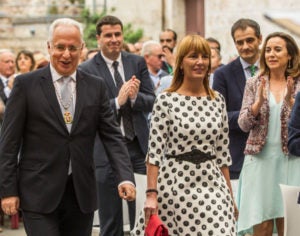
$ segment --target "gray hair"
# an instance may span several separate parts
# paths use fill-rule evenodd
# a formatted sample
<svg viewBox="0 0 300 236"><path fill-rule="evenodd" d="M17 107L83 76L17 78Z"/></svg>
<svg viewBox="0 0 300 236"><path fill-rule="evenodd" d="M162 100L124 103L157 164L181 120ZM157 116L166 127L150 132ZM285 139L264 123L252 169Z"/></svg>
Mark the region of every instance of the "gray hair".
<svg viewBox="0 0 300 236"><path fill-rule="evenodd" d="M141 50L141 56L150 55L152 52L153 48L158 46L161 47L161 44L158 42L154 40L151 40L144 42Z"/></svg>
<svg viewBox="0 0 300 236"><path fill-rule="evenodd" d="M2 55L4 53L8 53L15 54L11 51L13 50L7 49L0 49L0 55Z"/></svg>
<svg viewBox="0 0 300 236"><path fill-rule="evenodd" d="M81 41L84 42L83 37L83 29L82 24L70 18L59 18L52 22L51 26L50 24L48 39L48 42L52 42L53 38L53 33L56 27L60 26L61 25L73 26L77 28L79 30L81 38Z"/></svg>

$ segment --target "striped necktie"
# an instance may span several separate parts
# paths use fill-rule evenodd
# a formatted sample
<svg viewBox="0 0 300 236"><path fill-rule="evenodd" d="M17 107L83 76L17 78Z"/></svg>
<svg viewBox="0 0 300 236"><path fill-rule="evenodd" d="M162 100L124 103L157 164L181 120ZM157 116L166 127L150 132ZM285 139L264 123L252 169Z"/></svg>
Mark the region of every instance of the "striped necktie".
<svg viewBox="0 0 300 236"><path fill-rule="evenodd" d="M123 125L126 139L133 140L135 136L134 128L132 118L132 114L130 101L129 100L120 108L119 113L123 120ZM114 73L114 77L118 91L119 91L123 84L123 80L118 70L118 65L119 65L118 61L114 61L113 63Z"/></svg>

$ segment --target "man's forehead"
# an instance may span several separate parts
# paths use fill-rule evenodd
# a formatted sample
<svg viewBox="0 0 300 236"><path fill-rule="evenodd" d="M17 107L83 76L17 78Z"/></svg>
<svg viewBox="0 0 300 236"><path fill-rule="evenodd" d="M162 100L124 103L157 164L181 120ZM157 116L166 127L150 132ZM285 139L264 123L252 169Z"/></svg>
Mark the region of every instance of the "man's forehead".
<svg viewBox="0 0 300 236"><path fill-rule="evenodd" d="M13 53L9 52L5 52L5 53L0 54L0 61L4 62L14 60L15 57Z"/></svg>
<svg viewBox="0 0 300 236"><path fill-rule="evenodd" d="M163 32L162 34L161 32L160 38L163 39L173 39L173 33L171 32Z"/></svg>

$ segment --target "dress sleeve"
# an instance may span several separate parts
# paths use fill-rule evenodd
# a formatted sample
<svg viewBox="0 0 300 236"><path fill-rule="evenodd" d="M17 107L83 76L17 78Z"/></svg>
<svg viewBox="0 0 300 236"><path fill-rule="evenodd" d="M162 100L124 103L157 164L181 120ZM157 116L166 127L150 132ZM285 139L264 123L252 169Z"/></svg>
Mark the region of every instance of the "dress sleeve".
<svg viewBox="0 0 300 236"><path fill-rule="evenodd" d="M148 154L147 152L146 160L151 164L158 166L160 166L164 156L167 141L168 141L169 120L168 104L166 100L166 96L165 93L161 93L156 99L154 104L151 118L150 129L148 149Z"/></svg>
<svg viewBox="0 0 300 236"><path fill-rule="evenodd" d="M226 109L225 99L222 95L218 95L220 96L221 110L221 115L222 113L220 125L221 123L220 133L216 141L216 146L215 150L216 154L216 160L219 167L225 166L229 166L233 163L232 162L229 150L229 138L228 133L229 135L228 117Z"/></svg>

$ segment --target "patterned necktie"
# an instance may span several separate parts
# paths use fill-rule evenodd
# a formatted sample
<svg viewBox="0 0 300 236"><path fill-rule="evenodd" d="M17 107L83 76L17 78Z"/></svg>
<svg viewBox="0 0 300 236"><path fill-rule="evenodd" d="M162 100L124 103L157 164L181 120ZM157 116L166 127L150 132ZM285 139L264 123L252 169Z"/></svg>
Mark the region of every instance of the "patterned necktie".
<svg viewBox="0 0 300 236"><path fill-rule="evenodd" d="M72 91L71 82L71 77L63 77L59 80L61 87L60 85L61 98L61 102L63 117L68 130L70 133L72 127L74 110L73 107L73 97L74 95ZM69 161L68 175L70 175L72 172L71 158Z"/></svg>
<svg viewBox="0 0 300 236"><path fill-rule="evenodd" d="M123 125L126 139L133 140L135 136L134 128L132 120L131 105L129 100L120 108L119 113L123 120ZM123 84L123 80L118 70L118 64L120 64L116 61L114 61L112 65L113 65L114 71L114 77L118 91L119 91Z"/></svg>
<svg viewBox="0 0 300 236"><path fill-rule="evenodd" d="M251 76L252 78L256 73L256 66L255 65L251 65L250 67L249 65Z"/></svg>
<svg viewBox="0 0 300 236"><path fill-rule="evenodd" d="M69 131L71 130L71 126L73 121L73 96L71 86L71 77L63 77L60 79L61 85L61 90L60 88L61 96L61 104L63 108L63 114L64 120L66 124Z"/></svg>

